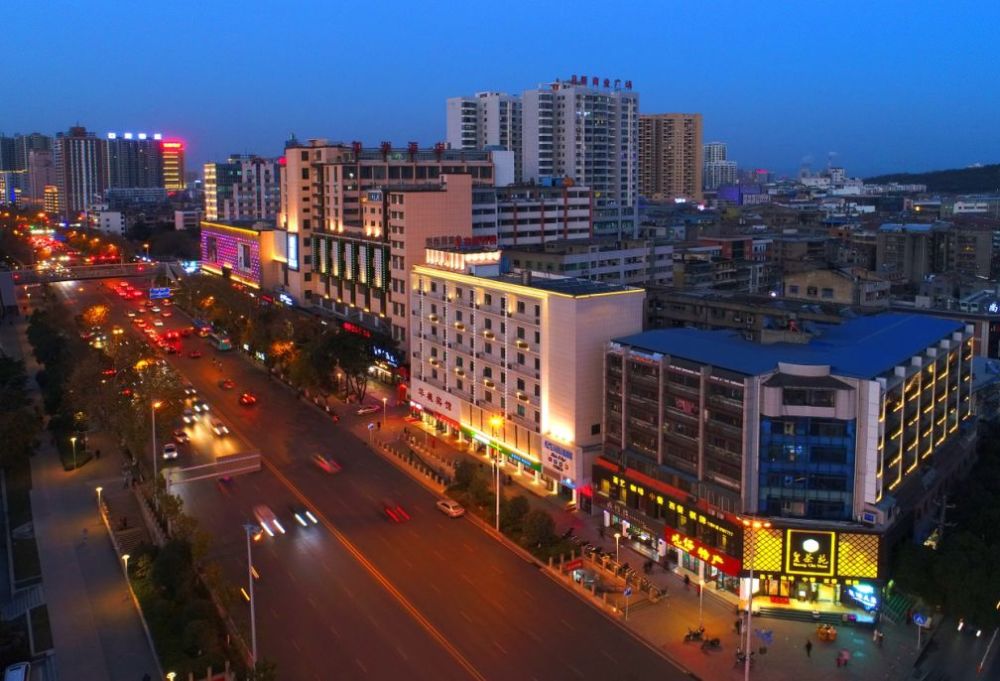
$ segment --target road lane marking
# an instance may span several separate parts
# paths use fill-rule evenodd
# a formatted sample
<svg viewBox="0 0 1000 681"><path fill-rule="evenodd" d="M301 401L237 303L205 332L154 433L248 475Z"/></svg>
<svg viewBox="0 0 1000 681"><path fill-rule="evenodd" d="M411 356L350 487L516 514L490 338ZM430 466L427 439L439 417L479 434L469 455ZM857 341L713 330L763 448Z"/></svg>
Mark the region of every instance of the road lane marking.
<svg viewBox="0 0 1000 681"><path fill-rule="evenodd" d="M396 646L396 650L401 657L406 661L408 661L408 657L407 656L402 649L398 646Z"/></svg>
<svg viewBox="0 0 1000 681"><path fill-rule="evenodd" d="M470 623L473 623L473 621L463 610L459 610L459 614L467 621Z"/></svg>
<svg viewBox="0 0 1000 681"><path fill-rule="evenodd" d="M368 670L367 669L361 661L360 659L356 658L355 657L355 661L359 668L366 674L368 674Z"/></svg>
<svg viewBox="0 0 1000 681"><path fill-rule="evenodd" d="M335 527L322 511L307 497L266 457L262 457L262 463L298 500L301 504L313 512L330 532L356 560L410 615L472 678L478 681L486 681L486 677L465 656L396 588L340 530ZM357 661L359 666L367 673L366 669Z"/></svg>
<svg viewBox="0 0 1000 681"><path fill-rule="evenodd" d="M602 648L601 650L602 654L615 664L619 663L617 659L609 653L606 649Z"/></svg>
<svg viewBox="0 0 1000 681"><path fill-rule="evenodd" d="M495 647L502 653L505 655L509 654L507 650L498 642L498 641L494 640L492 642Z"/></svg>
<svg viewBox="0 0 1000 681"><path fill-rule="evenodd" d="M334 625L330 624L328 628L329 628L330 632L334 637L339 639L340 637L339 633L334 626Z"/></svg>
<svg viewBox="0 0 1000 681"><path fill-rule="evenodd" d="M560 622L570 630L575 632L575 628L568 622L564 619L560 618Z"/></svg>
<svg viewBox="0 0 1000 681"><path fill-rule="evenodd" d="M567 667L572 671L580 678L585 678L585 676L580 670L576 668L572 665L567 663Z"/></svg>

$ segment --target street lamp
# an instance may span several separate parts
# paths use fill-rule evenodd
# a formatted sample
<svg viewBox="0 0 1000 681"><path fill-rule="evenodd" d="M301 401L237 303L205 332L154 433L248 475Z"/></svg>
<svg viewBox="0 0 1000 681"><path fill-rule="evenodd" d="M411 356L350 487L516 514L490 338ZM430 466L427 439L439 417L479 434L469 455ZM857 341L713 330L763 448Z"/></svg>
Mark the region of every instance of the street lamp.
<svg viewBox="0 0 1000 681"><path fill-rule="evenodd" d="M77 436L71 436L70 438L72 446L73 458L73 468L75 471L77 467L76 446Z"/></svg>
<svg viewBox="0 0 1000 681"><path fill-rule="evenodd" d="M103 513L103 509L101 503L101 498L103 487L98 485L95 489L96 489L99 511Z"/></svg>
<svg viewBox="0 0 1000 681"><path fill-rule="evenodd" d="M496 507L495 528L498 533L500 532L500 497L501 493L500 484L500 452L499 447L495 444L496 432L497 428L503 425L503 417L495 416L490 418L489 422L493 429L495 478L496 496Z"/></svg>
<svg viewBox="0 0 1000 681"><path fill-rule="evenodd" d="M158 461L156 439L156 428L155 411L161 406L162 402L157 400L151 402L151 432L152 446L153 468L154 476L153 480L154 486L154 499L156 503L157 509L159 509L159 496L157 492L158 478Z"/></svg>
<svg viewBox="0 0 1000 681"><path fill-rule="evenodd" d="M751 650L751 635L752 601L754 593L753 582L753 574L756 557L756 537L758 530L771 528L771 522L747 518L743 518L742 522L748 533L750 544L750 564L747 599L747 615L745 628L746 634L746 644L744 650L745 657L744 662L744 681L749 681L750 677Z"/></svg>
<svg viewBox="0 0 1000 681"><path fill-rule="evenodd" d="M259 526L248 523L243 526L246 534L249 591L250 613L251 635L251 667L254 671L256 667L257 653L256 627L255 620L254 583L254 571L252 563L251 546L251 536L259 531Z"/></svg>
<svg viewBox="0 0 1000 681"><path fill-rule="evenodd" d="M387 406L387 397L383 397L382 399L383 407L383 417L382 421L383 425L387 425L387 418L386 414Z"/></svg>
<svg viewBox="0 0 1000 681"><path fill-rule="evenodd" d="M620 563L620 539L622 535L621 532L615 532L614 534L616 550L616 563Z"/></svg>
<svg viewBox="0 0 1000 681"><path fill-rule="evenodd" d="M128 562L130 558L130 554L122 554L122 558L124 563L124 568L126 579L128 579Z"/></svg>
<svg viewBox="0 0 1000 681"><path fill-rule="evenodd" d="M146 257L147 261L149 258L149 250L150 246L148 242L143 244L144 249L145 249Z"/></svg>

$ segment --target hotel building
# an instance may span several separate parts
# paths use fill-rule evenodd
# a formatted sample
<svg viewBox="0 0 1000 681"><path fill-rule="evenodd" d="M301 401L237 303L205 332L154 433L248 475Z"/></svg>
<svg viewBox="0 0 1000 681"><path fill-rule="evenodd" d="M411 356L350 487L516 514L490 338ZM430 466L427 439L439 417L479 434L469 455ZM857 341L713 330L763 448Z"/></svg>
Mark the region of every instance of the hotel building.
<svg viewBox="0 0 1000 681"><path fill-rule="evenodd" d="M501 452L504 468L524 484L533 484L578 502L589 511L591 471L602 441L601 360L607 341L618 333L641 330L644 294L641 289L528 272L508 273L501 265L500 252L494 249L427 249L426 264L413 266L410 276L410 326L411 404L426 423L482 452Z"/></svg>
<svg viewBox="0 0 1000 681"><path fill-rule="evenodd" d="M857 606L868 610L884 580L887 548L935 510L934 502L971 464L974 436L971 372L973 340L965 323L917 315L879 314L787 332L768 344L746 340L738 332L689 329L658 330L619 338L609 344L605 357L605 452L594 467L595 506L602 508L605 524L621 529L637 549L705 576L717 588L749 595L748 571L753 568L758 606L839 612ZM749 531L742 521L751 517L769 526Z"/></svg>

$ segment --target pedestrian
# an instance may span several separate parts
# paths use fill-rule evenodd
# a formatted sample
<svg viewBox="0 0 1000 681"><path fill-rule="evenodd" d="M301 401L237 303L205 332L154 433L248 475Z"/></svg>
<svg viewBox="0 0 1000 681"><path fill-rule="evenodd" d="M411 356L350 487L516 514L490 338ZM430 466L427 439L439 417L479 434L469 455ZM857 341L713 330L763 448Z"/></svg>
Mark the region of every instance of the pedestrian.
<svg viewBox="0 0 1000 681"><path fill-rule="evenodd" d="M603 540L605 537L605 528L603 524L601 524L598 529L599 533L599 537Z"/></svg>
<svg viewBox="0 0 1000 681"><path fill-rule="evenodd" d="M101 455L101 451L99 448L95 450L95 457L98 461L100 459Z"/></svg>
<svg viewBox="0 0 1000 681"><path fill-rule="evenodd" d="M807 639L807 640L804 647L806 652L807 656L811 658L811 653L813 646L812 641Z"/></svg>
<svg viewBox="0 0 1000 681"><path fill-rule="evenodd" d="M737 618L737 619L734 624L735 630L738 636L739 635L741 634L742 626L742 618Z"/></svg>
<svg viewBox="0 0 1000 681"><path fill-rule="evenodd" d="M876 642L878 647L881 648L883 647L884 638L884 634L881 630L877 632L877 637Z"/></svg>
<svg viewBox="0 0 1000 681"><path fill-rule="evenodd" d="M689 575L685 574L684 577L684 584L686 589L690 589L690 579Z"/></svg>

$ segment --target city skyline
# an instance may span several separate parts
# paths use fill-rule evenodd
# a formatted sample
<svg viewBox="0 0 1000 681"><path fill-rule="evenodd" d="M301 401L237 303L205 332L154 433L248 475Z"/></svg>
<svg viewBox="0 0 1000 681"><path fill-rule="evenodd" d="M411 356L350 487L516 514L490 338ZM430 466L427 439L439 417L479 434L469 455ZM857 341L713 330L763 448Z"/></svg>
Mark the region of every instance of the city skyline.
<svg viewBox="0 0 1000 681"><path fill-rule="evenodd" d="M833 18L820 8L798 7L792 13L768 6L742 15L731 2L689 8L681 18L646 5L625 16L599 16L600 5L590 3L560 20L557 31L538 9L523 4L491 19L489 40L474 39L482 21L477 9L444 3L410 18L405 3L383 2L362 19L349 10L309 3L296 9L262 7L252 13L232 3L135 8L123 15L111 2L94 2L81 9L57 1L46 19L33 6L7 18L12 50L35 57L20 61L9 82L18 102L0 115L0 131L53 134L77 122L100 135L115 130L154 130L188 141L190 169L241 151L276 156L291 133L303 140L316 137L375 146L385 139L399 146L417 140L423 147L445 139L445 100L487 89L519 94L542 83L579 74L633 81L642 113L694 112L704 115L705 140L723 140L742 167L762 167L787 175L808 161L815 172L831 162L856 175L961 167L1000 159L1000 143L987 132L1000 111L1000 100L975 84L989 82L988 30L1000 8L967 3L938 10L927 3L848 4ZM341 32L337 40L316 44L307 62L280 46L307 26L357 26L359 22L378 27L386 49L379 49L367 30ZM74 32L89 21L101 24L106 37L82 51ZM942 51L942 45L961 40L962 53ZM72 72L101 74L99 80L72 77ZM609 36L618 50L601 49ZM45 41L32 27L45 25ZM214 58L229 51L240 58ZM39 49L43 44L73 47Z"/></svg>

